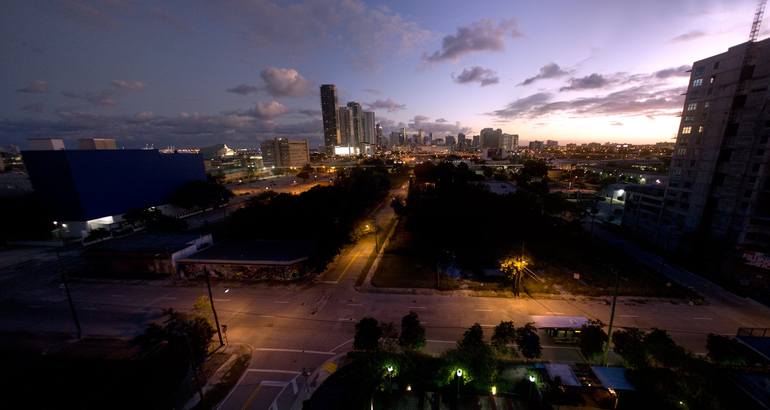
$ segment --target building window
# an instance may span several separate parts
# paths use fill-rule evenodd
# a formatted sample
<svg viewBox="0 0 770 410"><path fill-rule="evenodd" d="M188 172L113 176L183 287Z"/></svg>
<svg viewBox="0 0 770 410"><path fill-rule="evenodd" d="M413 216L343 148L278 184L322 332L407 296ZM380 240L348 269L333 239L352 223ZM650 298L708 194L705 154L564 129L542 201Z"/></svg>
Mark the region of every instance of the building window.
<svg viewBox="0 0 770 410"><path fill-rule="evenodd" d="M695 118L694 116L685 116L684 121L687 123L693 122Z"/></svg>
<svg viewBox="0 0 770 410"><path fill-rule="evenodd" d="M715 83L716 76L712 75L709 80L710 85Z"/></svg>
<svg viewBox="0 0 770 410"><path fill-rule="evenodd" d="M687 111L695 111L697 108L697 103L689 103L687 106Z"/></svg>
<svg viewBox="0 0 770 410"><path fill-rule="evenodd" d="M675 176L680 176L682 170L679 168L673 168L672 171L672 175Z"/></svg>
<svg viewBox="0 0 770 410"><path fill-rule="evenodd" d="M698 125L698 133L701 134L704 132L704 126L700 125L699 127Z"/></svg>
<svg viewBox="0 0 770 410"><path fill-rule="evenodd" d="M704 102L704 110L708 110L710 106L710 102Z"/></svg>
<svg viewBox="0 0 770 410"><path fill-rule="evenodd" d="M693 75L696 76L700 76L704 74L705 70L705 66L701 66L693 69Z"/></svg>
<svg viewBox="0 0 770 410"><path fill-rule="evenodd" d="M677 151L677 155L680 156L684 156L686 153L686 148L679 148Z"/></svg>
<svg viewBox="0 0 770 410"><path fill-rule="evenodd" d="M703 80L702 78L698 78L694 80L693 79L692 86L695 87L699 87L703 85Z"/></svg>
<svg viewBox="0 0 770 410"><path fill-rule="evenodd" d="M692 130L692 127L690 126L685 126L684 128L683 126L681 133L684 134L691 134Z"/></svg>
<svg viewBox="0 0 770 410"><path fill-rule="evenodd" d="M720 62L718 61L716 61L713 66L713 70L714 68L715 70L719 68L720 64Z"/></svg>

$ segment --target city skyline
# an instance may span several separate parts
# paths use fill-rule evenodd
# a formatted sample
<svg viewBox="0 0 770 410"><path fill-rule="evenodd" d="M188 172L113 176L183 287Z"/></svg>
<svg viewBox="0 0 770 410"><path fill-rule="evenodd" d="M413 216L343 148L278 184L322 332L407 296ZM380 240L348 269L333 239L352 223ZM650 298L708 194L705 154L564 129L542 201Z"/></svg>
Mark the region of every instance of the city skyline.
<svg viewBox="0 0 770 410"><path fill-rule="evenodd" d="M552 139L567 142L607 141L641 143L668 141L676 134L690 63L747 40L754 2L654 2L638 5L622 2L583 7L565 2L527 7L502 3L475 5L442 3L441 13L428 4L398 4L390 6L372 2L315 1L287 4L268 1L177 7L140 2L68 1L48 5L13 2L2 18L3 54L11 64L3 64L0 112L0 144L23 144L28 137L44 136L74 138L86 136L116 137L124 146L205 145L224 142L237 146L258 146L261 140L278 136L309 138L311 146L323 146L319 84L337 84L340 105L359 100L364 110L374 111L386 134L392 129L472 135L489 126L520 136L522 141ZM587 28L574 21L602 21Z"/></svg>

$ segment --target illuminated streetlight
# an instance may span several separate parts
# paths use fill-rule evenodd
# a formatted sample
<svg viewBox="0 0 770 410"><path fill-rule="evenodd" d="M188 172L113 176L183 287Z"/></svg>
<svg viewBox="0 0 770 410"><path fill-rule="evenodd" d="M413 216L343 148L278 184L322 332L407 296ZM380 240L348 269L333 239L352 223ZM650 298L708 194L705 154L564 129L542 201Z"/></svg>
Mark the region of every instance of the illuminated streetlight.
<svg viewBox="0 0 770 410"><path fill-rule="evenodd" d="M536 377L534 375L530 375L528 378L530 382L534 383L536 381Z"/></svg>
<svg viewBox="0 0 770 410"><path fill-rule="evenodd" d="M496 386L492 386L491 389L491 393L494 397L495 394L496 396L497 390Z"/></svg>
<svg viewBox="0 0 770 410"><path fill-rule="evenodd" d="M462 377L463 373L462 369L457 369L456 372L457 377Z"/></svg>

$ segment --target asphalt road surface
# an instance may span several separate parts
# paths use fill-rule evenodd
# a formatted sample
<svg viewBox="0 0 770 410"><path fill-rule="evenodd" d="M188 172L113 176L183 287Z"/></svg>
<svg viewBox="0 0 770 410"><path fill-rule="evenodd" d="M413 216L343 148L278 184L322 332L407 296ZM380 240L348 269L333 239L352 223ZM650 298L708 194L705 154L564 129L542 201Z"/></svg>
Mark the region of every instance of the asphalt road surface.
<svg viewBox="0 0 770 410"><path fill-rule="evenodd" d="M385 322L400 323L400 318L410 311L417 312L427 329L427 351L437 353L452 347L466 328L478 322L490 333L493 326L503 320L511 320L520 325L530 321L532 315L577 315L609 322L609 298L519 299L432 294L422 295L374 293L357 288L356 284L376 244L371 234L345 249L323 274L311 283L283 285L214 283L214 299L221 323L228 325L227 340L247 344L255 350L249 368L220 409L289 409L305 385L302 369L316 369L329 359L351 349L355 323L366 315ZM141 332L148 321L158 319L163 308L190 309L196 298L207 293L201 284L177 285L164 281L149 282L93 281L79 280L70 285L85 335L109 335L129 337ZM724 291L709 285L706 305L692 306L688 302L627 297L619 298L616 325L667 329L677 342L696 353L705 353L705 338L708 333L734 335L738 327L770 327L770 309L736 297L709 297ZM64 296L50 258L42 258L40 262L21 266L25 274L35 275L34 286L24 286L25 277L11 267L0 270L0 285L15 286L16 291L0 293L0 330L13 330L70 332L74 329ZM580 356L575 349L549 345L546 340L544 359L579 362ZM378 226L384 227L394 215L388 201L373 214ZM403 186L390 193L404 195Z"/></svg>

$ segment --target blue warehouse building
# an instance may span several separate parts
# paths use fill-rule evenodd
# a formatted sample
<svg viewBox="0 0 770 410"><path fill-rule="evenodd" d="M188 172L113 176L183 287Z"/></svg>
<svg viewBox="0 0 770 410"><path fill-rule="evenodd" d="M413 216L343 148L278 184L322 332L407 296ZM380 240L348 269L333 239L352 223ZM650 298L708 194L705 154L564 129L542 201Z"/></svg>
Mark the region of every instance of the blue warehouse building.
<svg viewBox="0 0 770 410"><path fill-rule="evenodd" d="M54 149L22 151L23 160L34 189L51 208L55 216L73 236L85 235L89 230L110 225L119 220L120 216L130 210L143 209L166 204L170 194L187 182L206 179L202 157L198 154L177 153L167 154L155 150L133 149L90 149L74 150Z"/></svg>

